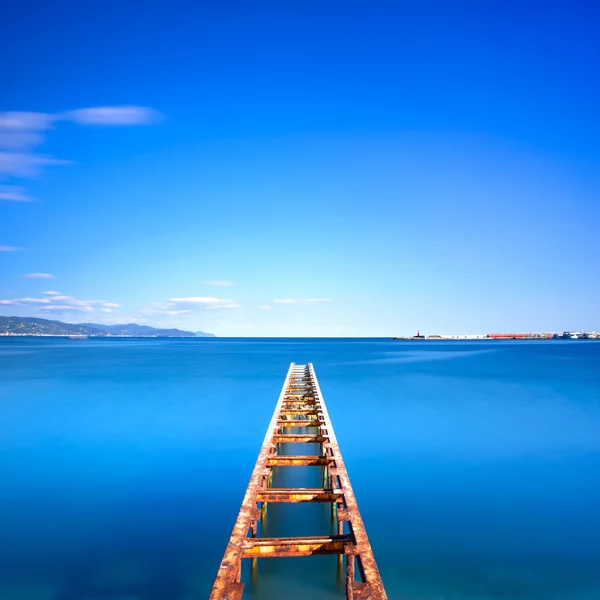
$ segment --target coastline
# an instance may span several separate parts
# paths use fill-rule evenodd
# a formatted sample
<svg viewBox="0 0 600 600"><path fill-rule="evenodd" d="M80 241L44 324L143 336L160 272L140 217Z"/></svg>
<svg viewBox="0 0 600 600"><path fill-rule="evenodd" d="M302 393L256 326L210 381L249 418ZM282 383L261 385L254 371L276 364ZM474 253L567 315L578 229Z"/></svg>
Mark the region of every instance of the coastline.
<svg viewBox="0 0 600 600"><path fill-rule="evenodd" d="M539 341L546 340L596 340L600 339L600 333L595 331L591 332L570 332L566 331L561 333L530 333L510 334L460 335L430 335L404 336L392 337L391 339L395 341L466 341L498 340L500 341L513 340L535 340Z"/></svg>

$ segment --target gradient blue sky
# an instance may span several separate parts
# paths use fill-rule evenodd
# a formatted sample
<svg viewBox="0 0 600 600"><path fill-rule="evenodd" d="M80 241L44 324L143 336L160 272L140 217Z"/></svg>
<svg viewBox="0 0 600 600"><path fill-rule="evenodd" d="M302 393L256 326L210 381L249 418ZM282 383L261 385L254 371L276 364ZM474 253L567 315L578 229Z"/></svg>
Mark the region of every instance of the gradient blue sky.
<svg viewBox="0 0 600 600"><path fill-rule="evenodd" d="M253 2L57 2L7 1L0 22L0 291L0 314L35 315L71 321L130 322L212 331L218 335L388 336L415 332L436 333L600 329L600 207L600 4L593 2Z"/></svg>

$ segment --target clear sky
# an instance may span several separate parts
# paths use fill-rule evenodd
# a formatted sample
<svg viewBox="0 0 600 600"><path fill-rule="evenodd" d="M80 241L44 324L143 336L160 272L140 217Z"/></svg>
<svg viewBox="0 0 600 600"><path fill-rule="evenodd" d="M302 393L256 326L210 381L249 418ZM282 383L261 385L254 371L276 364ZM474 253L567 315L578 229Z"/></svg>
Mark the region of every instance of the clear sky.
<svg viewBox="0 0 600 600"><path fill-rule="evenodd" d="M590 1L348 2L196 2L21 0L4 3L0 28L0 315L42 316L72 322L136 322L232 335L385 336L416 333L476 333L600 328L600 4Z"/></svg>

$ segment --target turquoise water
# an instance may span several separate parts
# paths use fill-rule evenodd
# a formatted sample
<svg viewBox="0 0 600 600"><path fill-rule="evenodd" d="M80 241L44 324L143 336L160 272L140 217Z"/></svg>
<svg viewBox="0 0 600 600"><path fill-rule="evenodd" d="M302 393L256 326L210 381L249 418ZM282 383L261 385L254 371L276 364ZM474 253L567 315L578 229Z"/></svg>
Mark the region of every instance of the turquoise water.
<svg viewBox="0 0 600 600"><path fill-rule="evenodd" d="M384 340L177 340L0 338L0 600L180 600L207 597L290 361L314 363L383 579L391 600L598 600L600 596L600 342L395 342ZM254 600L343 598L333 556L259 561L258 576L246 595ZM326 507L304 506L285 507L293 512L269 511L266 528L272 535L323 533L331 524Z"/></svg>

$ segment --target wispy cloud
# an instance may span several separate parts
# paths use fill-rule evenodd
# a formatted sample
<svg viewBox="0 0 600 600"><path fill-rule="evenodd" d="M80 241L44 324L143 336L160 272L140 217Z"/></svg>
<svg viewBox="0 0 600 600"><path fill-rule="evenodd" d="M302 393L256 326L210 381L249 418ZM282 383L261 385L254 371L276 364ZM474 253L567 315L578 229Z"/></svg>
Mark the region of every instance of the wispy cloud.
<svg viewBox="0 0 600 600"><path fill-rule="evenodd" d="M14 301L18 304L48 304L52 301L46 298L34 298L26 297L24 298L17 299Z"/></svg>
<svg viewBox="0 0 600 600"><path fill-rule="evenodd" d="M51 301L47 299L24 297L26 298L8 299L0 300L0 303L4 305L13 305L20 306L18 305L37 304L47 304Z"/></svg>
<svg viewBox="0 0 600 600"><path fill-rule="evenodd" d="M259 309L264 310L268 310L272 309L272 306L270 305L263 305L259 306Z"/></svg>
<svg viewBox="0 0 600 600"><path fill-rule="evenodd" d="M73 121L80 124L89 125L123 126L155 124L162 120L162 115L157 111L150 108L138 106L112 106L107 107L95 107L75 110L64 113L60 116L64 119Z"/></svg>
<svg viewBox="0 0 600 600"><path fill-rule="evenodd" d="M53 157L29 152L0 152L0 179L7 178L34 178L43 172L44 167L50 166L65 165L73 164L71 161L57 159Z"/></svg>
<svg viewBox="0 0 600 600"><path fill-rule="evenodd" d="M161 114L154 109L140 106L107 106L79 109L56 114L31 112L8 112L0 113L0 180L38 177L48 166L73 164L71 161L59 159L48 155L38 153L35 149L43 144L49 131L61 122L70 121L81 125L114 126L148 125L160 122ZM25 201L30 199L22 189L15 186L0 188L0 200Z"/></svg>
<svg viewBox="0 0 600 600"><path fill-rule="evenodd" d="M24 274L20 276L21 278L36 279L55 279L55 275L47 273L42 273L34 272L36 273L32 273Z"/></svg>
<svg viewBox="0 0 600 600"><path fill-rule="evenodd" d="M45 132L53 127L59 116L46 113L20 112L5 112L0 114L0 147L12 151L24 152L42 144L45 140Z"/></svg>
<svg viewBox="0 0 600 600"><path fill-rule="evenodd" d="M28 149L42 144L45 138L42 132L51 128L59 116L46 113L24 112L5 112L0 114L0 148L17 149Z"/></svg>
<svg viewBox="0 0 600 600"><path fill-rule="evenodd" d="M0 130L11 131L34 131L43 130L51 128L54 122L60 117L57 115L48 113L26 112L20 112L15 111L0 113Z"/></svg>
<svg viewBox="0 0 600 600"><path fill-rule="evenodd" d="M0 252L11 252L18 251L19 249L19 248L11 246L0 246Z"/></svg>
<svg viewBox="0 0 600 600"><path fill-rule="evenodd" d="M0 200L18 202L28 202L34 199L27 195L22 187L18 186L0 186Z"/></svg>
<svg viewBox="0 0 600 600"><path fill-rule="evenodd" d="M142 310L142 314L158 315L167 316L178 316L192 313L192 309L174 309L167 307L155 306L151 306L147 308Z"/></svg>
<svg viewBox="0 0 600 600"><path fill-rule="evenodd" d="M234 300L211 297L205 297L196 296L192 297L172 297L168 301L152 303L140 311L142 315L178 316L192 313L199 310L237 309L242 305Z"/></svg>
<svg viewBox="0 0 600 600"><path fill-rule="evenodd" d="M242 305L232 300L212 297L184 297L182 298L171 298L169 302L176 305L193 305L208 309L233 308L237 308Z"/></svg>
<svg viewBox="0 0 600 600"><path fill-rule="evenodd" d="M24 306L33 305L37 306L39 314L59 312L79 312L92 313L96 308L103 309L110 309L120 307L117 303L108 302L104 300L83 300L79 299L52 291L53 292L45 292L43 298L34 298L26 297L22 298L4 299L0 300L0 305Z"/></svg>
<svg viewBox="0 0 600 600"><path fill-rule="evenodd" d="M201 282L206 285L221 287L230 287L235 286L235 283L231 281L221 280L210 280L206 281Z"/></svg>
<svg viewBox="0 0 600 600"><path fill-rule="evenodd" d="M307 304L322 303L331 302L334 300L331 298L308 298L304 299L286 298L282 298L278 299L274 299L272 303L279 304Z"/></svg>

